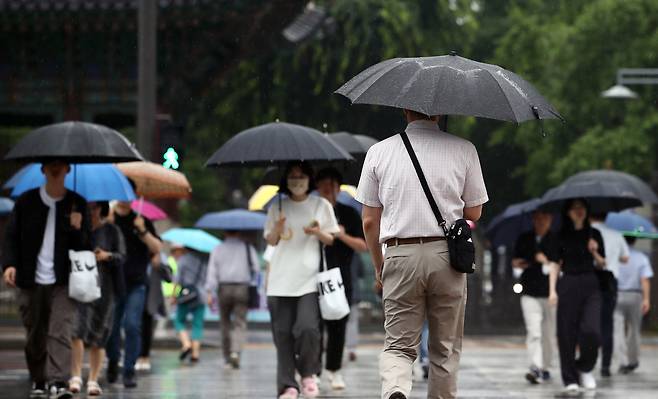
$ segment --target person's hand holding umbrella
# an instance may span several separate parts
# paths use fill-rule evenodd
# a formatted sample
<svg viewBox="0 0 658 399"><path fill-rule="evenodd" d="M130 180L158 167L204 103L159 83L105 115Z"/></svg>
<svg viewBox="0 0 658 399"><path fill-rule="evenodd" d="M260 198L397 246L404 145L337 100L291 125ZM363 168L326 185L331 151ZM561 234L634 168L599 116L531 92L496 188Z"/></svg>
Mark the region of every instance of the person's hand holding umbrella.
<svg viewBox="0 0 658 399"><path fill-rule="evenodd" d="M112 254L111 253L104 250L99 247L97 247L94 251L95 256L97 262L103 262L108 261L112 258Z"/></svg>
<svg viewBox="0 0 658 399"><path fill-rule="evenodd" d="M81 228L82 222L82 215L81 213L76 211L72 211L70 214L70 225L73 229L78 230L82 229Z"/></svg>

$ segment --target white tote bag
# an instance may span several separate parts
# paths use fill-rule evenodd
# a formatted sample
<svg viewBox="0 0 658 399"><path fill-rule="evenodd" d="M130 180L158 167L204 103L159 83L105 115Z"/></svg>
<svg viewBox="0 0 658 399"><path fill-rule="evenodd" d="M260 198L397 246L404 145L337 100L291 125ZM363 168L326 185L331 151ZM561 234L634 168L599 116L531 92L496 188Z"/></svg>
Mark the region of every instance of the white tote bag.
<svg viewBox="0 0 658 399"><path fill-rule="evenodd" d="M317 276L317 282L321 315L324 320L339 320L350 314L350 308L347 299L340 269L337 267L327 270L327 267L322 244L320 244L322 271Z"/></svg>
<svg viewBox="0 0 658 399"><path fill-rule="evenodd" d="M80 302L85 303L93 302L101 297L101 292L99 276L96 261L95 254L91 251L77 251L69 250L69 256L71 263L71 271L69 279L69 297Z"/></svg>

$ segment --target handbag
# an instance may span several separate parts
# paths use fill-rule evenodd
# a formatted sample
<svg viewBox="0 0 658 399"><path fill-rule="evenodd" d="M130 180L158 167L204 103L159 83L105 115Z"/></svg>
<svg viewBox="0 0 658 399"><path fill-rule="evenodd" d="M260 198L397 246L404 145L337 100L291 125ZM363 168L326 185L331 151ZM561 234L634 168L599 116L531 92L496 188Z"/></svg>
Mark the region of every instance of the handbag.
<svg viewBox="0 0 658 399"><path fill-rule="evenodd" d="M437 204L431 192L421 167L406 132L401 132L401 136L407 151L414 167L423 190L429 202L431 208L439 225L444 232L448 246L450 264L453 269L459 272L469 274L475 272L475 249L472 238L472 233L470 227L465 219L458 219L449 229L445 220L442 216Z"/></svg>
<svg viewBox="0 0 658 399"><path fill-rule="evenodd" d="M323 320L339 320L350 314L350 308L347 299L341 273L340 268L336 267L327 270L327 266L323 246L320 242L320 259L321 271L317 274L318 296L319 304L321 315Z"/></svg>
<svg viewBox="0 0 658 399"><path fill-rule="evenodd" d="M100 277L98 271L95 254L91 251L77 251L69 250L69 258L71 262L71 268L68 285L69 297L79 302L86 303L93 302L101 297L101 290Z"/></svg>
<svg viewBox="0 0 658 399"><path fill-rule="evenodd" d="M203 303L201 296L201 294L195 284L188 284L189 285L183 285L176 299L176 303L179 305L187 305L193 307L195 307L202 303ZM203 268L203 264L199 264L199 265L194 281L196 283L198 280L200 275Z"/></svg>
<svg viewBox="0 0 658 399"><path fill-rule="evenodd" d="M260 296L256 273L253 270L253 264L252 259L250 255L250 247L249 243L245 242L247 257L248 265L251 277L251 282L248 288L248 309L256 309L260 308Z"/></svg>

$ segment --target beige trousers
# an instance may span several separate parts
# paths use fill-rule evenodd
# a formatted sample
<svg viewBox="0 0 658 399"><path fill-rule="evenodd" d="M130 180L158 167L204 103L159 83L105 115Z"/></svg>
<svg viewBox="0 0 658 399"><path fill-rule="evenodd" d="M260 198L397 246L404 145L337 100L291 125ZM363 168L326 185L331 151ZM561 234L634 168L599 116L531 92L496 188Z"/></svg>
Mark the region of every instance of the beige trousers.
<svg viewBox="0 0 658 399"><path fill-rule="evenodd" d="M530 366L542 370L547 370L552 366L553 356L556 351L557 346L556 341L556 313L557 307L549 304L547 298L534 297L524 294L521 298L521 305L527 333L526 341Z"/></svg>
<svg viewBox="0 0 658 399"><path fill-rule="evenodd" d="M448 399L455 398L457 394L457 376L462 345L465 306L466 302L466 275L453 270L450 265L447 244L444 240L430 243L393 246L387 248L382 274L383 288L383 301L385 316L385 345L380 360L380 373L382 381L382 399L387 399L395 392L400 392L409 397L412 386L412 366L416 356L424 320L428 319L429 329L429 338L428 343L430 362L428 393L427 397L431 399Z"/></svg>

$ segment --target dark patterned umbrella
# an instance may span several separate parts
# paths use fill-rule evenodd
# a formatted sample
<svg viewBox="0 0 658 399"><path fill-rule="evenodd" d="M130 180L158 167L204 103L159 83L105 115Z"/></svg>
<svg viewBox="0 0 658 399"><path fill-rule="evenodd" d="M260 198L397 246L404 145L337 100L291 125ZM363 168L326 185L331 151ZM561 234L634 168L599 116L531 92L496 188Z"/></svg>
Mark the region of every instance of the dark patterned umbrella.
<svg viewBox="0 0 658 399"><path fill-rule="evenodd" d="M602 213L621 210L641 206L642 202L635 193L614 182L595 181L577 182L567 182L560 185L547 191L541 199L541 203L540 208L548 210L560 210L564 202L571 199L583 198L587 200L590 206L591 212L598 213Z"/></svg>
<svg viewBox="0 0 658 399"><path fill-rule="evenodd" d="M483 63L453 55L411 58L397 58L384 61L372 66L360 73L342 86L335 92L347 97L355 104L382 105L411 110L427 115L460 115L481 117L520 123L529 120L562 118L558 113L539 93L532 85L514 73L495 65Z"/></svg>
<svg viewBox="0 0 658 399"><path fill-rule="evenodd" d="M636 176L623 172L612 170L591 170L576 174L568 178L566 182L570 183L583 182L592 182L599 181L616 183L639 198L643 203L650 204L658 204L658 196L653 191L649 185Z"/></svg>
<svg viewBox="0 0 658 399"><path fill-rule="evenodd" d="M121 133L105 126L85 122L74 121L53 124L36 129L25 136L11 149L4 159L29 162L44 163L53 160L61 160L71 163L106 163L135 161L143 159L133 144L128 141Z"/></svg>

